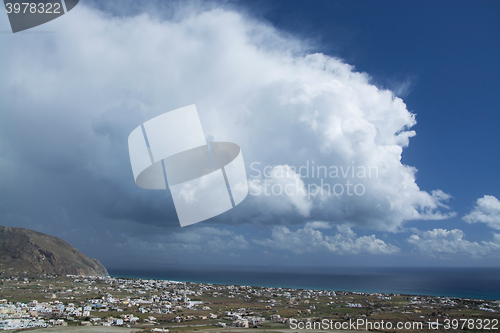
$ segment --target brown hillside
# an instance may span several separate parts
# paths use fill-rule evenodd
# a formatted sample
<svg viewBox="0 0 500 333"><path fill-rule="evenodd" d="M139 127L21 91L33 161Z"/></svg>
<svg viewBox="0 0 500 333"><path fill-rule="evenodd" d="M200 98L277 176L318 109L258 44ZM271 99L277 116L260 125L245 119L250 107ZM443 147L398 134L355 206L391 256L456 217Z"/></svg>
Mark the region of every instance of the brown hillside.
<svg viewBox="0 0 500 333"><path fill-rule="evenodd" d="M11 275L18 274L22 272L35 273L43 273L55 275L68 275L105 276L109 274L106 269L97 259L90 259L81 253L76 249L61 239L41 233L27 229L0 226L0 272L4 275Z"/></svg>

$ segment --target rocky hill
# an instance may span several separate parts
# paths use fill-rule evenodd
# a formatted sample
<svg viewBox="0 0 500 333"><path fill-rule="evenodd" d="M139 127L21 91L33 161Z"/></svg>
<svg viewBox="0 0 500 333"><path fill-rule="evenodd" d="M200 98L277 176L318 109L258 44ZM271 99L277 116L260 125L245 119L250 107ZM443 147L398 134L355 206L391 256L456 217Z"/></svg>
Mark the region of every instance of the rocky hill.
<svg viewBox="0 0 500 333"><path fill-rule="evenodd" d="M41 233L27 229L0 226L0 275L16 275L23 272L31 274L42 273L54 275L68 275L105 276L109 274L106 269L97 259L90 259L81 253L76 249L61 239Z"/></svg>

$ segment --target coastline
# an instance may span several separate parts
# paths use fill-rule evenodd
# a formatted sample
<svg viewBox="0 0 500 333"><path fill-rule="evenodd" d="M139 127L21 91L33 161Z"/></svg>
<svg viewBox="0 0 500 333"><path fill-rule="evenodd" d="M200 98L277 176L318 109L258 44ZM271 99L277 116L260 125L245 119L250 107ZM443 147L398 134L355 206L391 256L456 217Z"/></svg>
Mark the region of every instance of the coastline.
<svg viewBox="0 0 500 333"><path fill-rule="evenodd" d="M280 268L258 267L249 268L233 267L201 267L197 269L191 266L173 265L164 266L160 268L128 269L109 269L111 276L124 278L170 280L197 283L207 283L223 285L248 285L261 287L288 288L311 290L323 290L371 293L387 293L439 297L451 297L477 299L500 300L500 268L437 268L433 267L381 268L352 268L346 267L329 270L322 268L314 268L309 271L295 272L290 267Z"/></svg>

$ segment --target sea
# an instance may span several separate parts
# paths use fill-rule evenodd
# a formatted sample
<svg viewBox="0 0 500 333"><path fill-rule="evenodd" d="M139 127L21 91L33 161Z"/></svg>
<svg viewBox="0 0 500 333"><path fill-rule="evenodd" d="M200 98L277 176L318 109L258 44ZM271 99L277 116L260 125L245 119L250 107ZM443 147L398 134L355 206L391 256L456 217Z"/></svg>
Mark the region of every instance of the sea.
<svg viewBox="0 0 500 333"><path fill-rule="evenodd" d="M196 266L166 266L162 265L161 269L157 268L137 269L107 269L112 277L170 280L187 282L268 287L277 287L314 290L327 290L372 293L384 293L454 297L489 300L500 300L500 268L461 268L411 267L342 267L338 268L290 267Z"/></svg>

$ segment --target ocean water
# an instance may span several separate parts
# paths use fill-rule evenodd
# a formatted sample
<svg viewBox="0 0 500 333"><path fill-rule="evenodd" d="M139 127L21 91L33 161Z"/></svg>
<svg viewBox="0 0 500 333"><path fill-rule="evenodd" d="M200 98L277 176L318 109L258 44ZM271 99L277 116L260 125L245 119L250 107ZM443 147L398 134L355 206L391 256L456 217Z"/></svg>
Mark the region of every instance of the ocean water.
<svg viewBox="0 0 500 333"><path fill-rule="evenodd" d="M403 294L460 297L464 298L500 300L500 268L393 268L376 268L372 267L364 268L329 268L279 267L275 268L265 267L210 267L168 266L161 269L109 269L110 276L119 277L155 279L221 284L308 289L361 292L374 293L399 293Z"/></svg>

